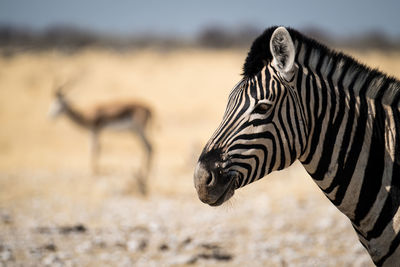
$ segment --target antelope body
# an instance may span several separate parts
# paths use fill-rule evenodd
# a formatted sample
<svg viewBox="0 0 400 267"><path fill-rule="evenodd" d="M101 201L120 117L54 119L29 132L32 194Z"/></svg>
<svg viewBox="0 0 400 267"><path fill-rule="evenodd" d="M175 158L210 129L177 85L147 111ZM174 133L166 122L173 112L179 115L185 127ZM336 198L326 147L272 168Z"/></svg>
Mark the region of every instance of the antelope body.
<svg viewBox="0 0 400 267"><path fill-rule="evenodd" d="M152 116L150 108L143 104L133 101L115 101L98 105L83 111L76 109L66 98L62 92L58 90L55 95L55 99L50 109L50 117L56 117L63 114L74 123L90 132L91 139L90 143L91 159L91 169L93 173L97 173L98 169L97 163L100 152L99 136L102 131L106 129L131 132L137 135L142 143L146 152L147 158L146 167L148 171L151 162L152 152L152 146L146 135L146 129Z"/></svg>

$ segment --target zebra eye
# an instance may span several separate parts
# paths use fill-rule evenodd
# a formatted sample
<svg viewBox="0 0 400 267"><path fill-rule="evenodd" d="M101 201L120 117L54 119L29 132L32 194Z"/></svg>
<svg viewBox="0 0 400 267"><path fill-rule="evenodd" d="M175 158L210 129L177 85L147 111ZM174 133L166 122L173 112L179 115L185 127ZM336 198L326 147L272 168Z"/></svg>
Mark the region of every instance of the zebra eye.
<svg viewBox="0 0 400 267"><path fill-rule="evenodd" d="M258 114L266 114L270 108L271 106L271 104L265 103L258 103L255 108L254 107L253 113Z"/></svg>

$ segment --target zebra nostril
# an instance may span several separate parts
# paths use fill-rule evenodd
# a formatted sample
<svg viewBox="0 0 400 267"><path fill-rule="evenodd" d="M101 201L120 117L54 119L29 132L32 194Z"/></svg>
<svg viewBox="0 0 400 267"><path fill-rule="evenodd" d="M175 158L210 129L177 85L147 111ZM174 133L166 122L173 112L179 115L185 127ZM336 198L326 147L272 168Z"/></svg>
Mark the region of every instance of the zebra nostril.
<svg viewBox="0 0 400 267"><path fill-rule="evenodd" d="M205 167L201 164L198 164L195 171L194 178L195 187L199 190L199 189L202 190L210 186L214 183L214 178L212 173Z"/></svg>
<svg viewBox="0 0 400 267"><path fill-rule="evenodd" d="M210 186L213 180L213 175L210 173L208 173L208 177L206 178L205 183L207 186Z"/></svg>

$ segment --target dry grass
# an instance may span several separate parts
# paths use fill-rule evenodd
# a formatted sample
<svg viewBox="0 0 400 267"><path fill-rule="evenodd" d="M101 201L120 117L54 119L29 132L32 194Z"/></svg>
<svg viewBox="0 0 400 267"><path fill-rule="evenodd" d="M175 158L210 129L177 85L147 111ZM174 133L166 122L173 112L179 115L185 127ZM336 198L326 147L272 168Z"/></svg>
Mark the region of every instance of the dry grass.
<svg viewBox="0 0 400 267"><path fill-rule="evenodd" d="M158 200L180 206L181 201L193 205L186 209L199 209L206 214L210 208L199 203L192 185L192 174L195 163L203 145L212 134L223 114L229 90L240 79L241 67L247 51L213 51L185 50L168 52L145 50L122 54L106 51L87 50L71 55L49 52L37 54L23 54L10 58L0 58L0 164L0 212L13 218L13 227L28 229L42 225L66 225L82 221L90 227L107 227L116 223L112 218L104 219L101 211L109 211L105 206L131 206L123 201L140 203L142 213L159 206ZM141 163L142 153L139 141L128 134L105 133L101 138L104 152L101 159L101 176L90 176L88 160L88 135L64 118L52 122L46 116L51 101L54 83L78 77L78 82L68 92L68 97L81 109L110 99L133 98L143 101L153 107L156 117L152 127L151 138L155 145L155 159L149 180L150 196L143 199L135 193L134 175ZM294 201L296 207L307 206L311 198L321 204L314 206L315 210L307 210L309 215L299 220L295 232L308 227L308 217L311 224L331 205L308 177L300 165L296 164L293 168L270 177L238 191L234 200L223 208L223 214L246 216L250 213L244 203L249 202L254 210L250 214L255 216L264 209L262 202L267 198L269 214L285 213L288 199ZM375 66L394 76L400 77L400 53L384 54L377 52L352 53L357 58L371 66ZM248 231L245 226L246 218L239 217L232 225L240 230L244 237ZM10 238L7 234L10 229L0 223L0 245ZM347 247L328 248L330 256L346 254ZM25 262L31 259L21 251L13 253L17 262ZM174 214L174 219L182 222L176 224L186 228L184 215ZM312 258L314 249L306 251L299 245L299 253ZM124 209L117 211L116 216L129 216ZM346 221L340 214L333 212L340 222ZM254 262L269 262L255 256ZM97 263L86 259L83 266ZM253 237L248 234L246 242L253 243ZM268 221L262 229L269 234ZM351 234L349 242L356 242L355 235ZM345 229L350 233L352 228L348 224Z"/></svg>

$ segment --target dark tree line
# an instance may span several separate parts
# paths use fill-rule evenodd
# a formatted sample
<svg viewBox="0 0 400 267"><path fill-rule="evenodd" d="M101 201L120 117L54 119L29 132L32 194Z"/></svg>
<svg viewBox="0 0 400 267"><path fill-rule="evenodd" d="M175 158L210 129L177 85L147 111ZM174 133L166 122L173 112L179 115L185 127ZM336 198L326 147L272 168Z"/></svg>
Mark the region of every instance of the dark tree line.
<svg viewBox="0 0 400 267"><path fill-rule="evenodd" d="M0 49L4 51L16 52L21 51L37 51L55 49L70 52L89 47L99 47L113 49L120 51L125 50L141 48L151 46L162 48L198 47L218 49L227 48L248 48L252 42L262 31L262 29L250 26L239 27L239 29L229 29L217 26L209 26L200 31L195 38L187 39L174 36L170 37L162 37L150 34L137 36L115 36L104 34L96 33L92 31L63 26L53 27L43 31L33 31L26 28L19 28L8 26L0 26ZM390 38L386 35L378 31L372 32L349 38L336 38L326 34L322 30L315 28L309 28L307 29L299 29L306 34L317 39L330 46L366 49L375 48L373 49L396 50L400 50L400 36L396 39Z"/></svg>

